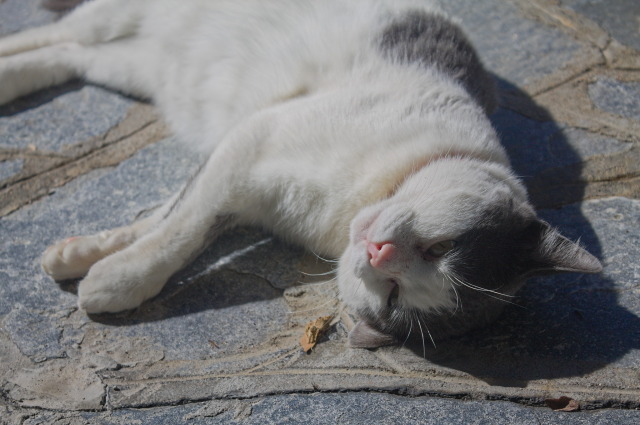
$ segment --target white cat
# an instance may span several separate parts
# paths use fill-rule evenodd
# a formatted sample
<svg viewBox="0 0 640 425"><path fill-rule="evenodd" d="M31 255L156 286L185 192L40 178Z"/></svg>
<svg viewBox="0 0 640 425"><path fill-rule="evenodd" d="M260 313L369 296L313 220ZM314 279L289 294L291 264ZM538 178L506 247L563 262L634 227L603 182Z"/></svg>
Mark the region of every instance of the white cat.
<svg viewBox="0 0 640 425"><path fill-rule="evenodd" d="M401 341L413 334L438 336L455 335L491 321L529 275L560 271L600 272L600 262L537 218L520 181L510 172L508 160L486 115L495 107L493 84L462 32L429 2L406 0L96 0L83 4L57 23L0 39L0 103L78 77L155 101L179 138L214 153L187 186L151 216L125 227L59 242L45 251L42 268L56 280L83 277L78 290L79 306L88 313L113 312L134 308L160 292L166 281L226 229L236 225L259 225L322 256L340 258L337 278L342 299L361 320L349 335L352 346L371 347Z"/></svg>

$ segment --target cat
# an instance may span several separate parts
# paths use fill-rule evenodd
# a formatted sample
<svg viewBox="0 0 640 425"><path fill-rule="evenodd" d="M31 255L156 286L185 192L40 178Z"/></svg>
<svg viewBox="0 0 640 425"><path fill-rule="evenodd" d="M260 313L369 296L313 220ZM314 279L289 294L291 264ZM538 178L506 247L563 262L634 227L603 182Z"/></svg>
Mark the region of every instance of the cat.
<svg viewBox="0 0 640 425"><path fill-rule="evenodd" d="M89 314L130 310L159 293L169 278L225 230L237 225L258 225L321 256L339 259L336 275L341 300L359 320L349 334L350 346L368 348L400 343L413 336L434 339L455 336L492 322L528 277L557 272L600 273L602 266L596 258L537 217L521 181L515 176L488 116L497 106L494 83L462 30L431 2L412 0L216 0L96 0L82 4L56 23L0 38L0 105L42 88L79 77L132 95L153 100L178 137L207 152L208 159L184 189L148 217L126 226L87 236L69 238L50 246L42 256L42 269L57 281L79 277L78 306Z"/></svg>

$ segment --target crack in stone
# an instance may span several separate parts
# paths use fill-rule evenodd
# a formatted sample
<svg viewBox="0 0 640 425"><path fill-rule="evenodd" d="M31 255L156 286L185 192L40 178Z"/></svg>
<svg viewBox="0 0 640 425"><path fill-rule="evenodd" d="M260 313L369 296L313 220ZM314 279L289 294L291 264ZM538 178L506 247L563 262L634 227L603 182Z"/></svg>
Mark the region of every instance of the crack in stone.
<svg viewBox="0 0 640 425"><path fill-rule="evenodd" d="M569 85L584 76L587 75L595 70L600 67L592 68L594 67L587 67L555 83L549 85L536 91L531 93L531 98L535 99L540 96L559 88L565 86Z"/></svg>
<svg viewBox="0 0 640 425"><path fill-rule="evenodd" d="M36 179L43 174L50 172L54 172L72 163L81 161L95 155L99 155L109 148L138 134L157 122L157 120L153 120L144 124L144 125L128 134L127 134L101 145L95 149L86 152L77 156L71 158L68 156L60 154L48 153L40 155L32 155L36 156L55 159L62 159L63 161L50 168L44 169L33 175L22 178L12 182L9 186L27 181L32 179ZM102 137L102 140L106 139L106 135ZM102 168L98 166L93 169ZM1 155L4 152L0 152Z"/></svg>
<svg viewBox="0 0 640 425"><path fill-rule="evenodd" d="M161 403L143 403L132 406L118 406L107 409L110 410L148 409L149 408L196 404L213 401L241 401L245 402L258 401L271 396L288 395L331 394L357 394L361 393L368 394L372 393L392 395L411 398L422 397L430 397L442 399L472 401L505 401L528 407L546 407L545 396L536 397L518 396L512 396L501 394L481 394L475 391L462 391L452 392L421 390L417 390L407 387L389 388L391 389L364 387L360 389L325 389L313 384L309 390L281 391L277 390L267 391L260 394L245 397L236 395L232 395L221 397L184 398L173 402ZM612 408L630 410L637 410L640 406L640 402L624 402L608 400L594 400L588 401L580 400L582 409L591 411Z"/></svg>
<svg viewBox="0 0 640 425"><path fill-rule="evenodd" d="M68 156L60 153L49 151L42 151L37 149L29 148L22 149L18 148L6 148L0 147L0 161L9 160L18 158L36 158L59 159L65 159L69 158Z"/></svg>
<svg viewBox="0 0 640 425"><path fill-rule="evenodd" d="M160 140L164 135L161 126L156 119L145 124L136 131L125 137L119 138L117 142L110 143L79 158L74 159L0 190L0 216L5 216L27 204L35 201L49 194L52 189L61 186L78 177L96 169L117 165L124 160L132 156L142 147Z"/></svg>

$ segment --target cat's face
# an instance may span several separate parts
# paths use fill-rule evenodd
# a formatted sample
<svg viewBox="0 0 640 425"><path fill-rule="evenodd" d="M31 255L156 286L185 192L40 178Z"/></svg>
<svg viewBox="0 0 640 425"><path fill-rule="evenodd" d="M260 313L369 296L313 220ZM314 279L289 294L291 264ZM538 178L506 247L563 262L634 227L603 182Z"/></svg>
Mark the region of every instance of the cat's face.
<svg viewBox="0 0 640 425"><path fill-rule="evenodd" d="M388 199L362 210L351 223L350 242L341 259L338 271L338 281L342 299L361 320L361 325L378 334L374 342L358 340L352 333L351 345L364 346L404 340L410 333L427 333L423 328L440 321L429 320L438 317L449 317L465 310L478 316L465 319L482 321L494 313L482 309L496 309L496 298L508 299L521 285L525 277L535 271L552 270L557 267L544 258L539 249L550 234L557 235L559 243L571 243L549 229L547 225L536 218L520 182L504 167L466 159L442 159L431 164L412 176ZM435 334L458 333L455 329L431 329ZM590 271L600 268L597 260L584 252L592 262ZM575 266L566 266L562 270L574 270Z"/></svg>

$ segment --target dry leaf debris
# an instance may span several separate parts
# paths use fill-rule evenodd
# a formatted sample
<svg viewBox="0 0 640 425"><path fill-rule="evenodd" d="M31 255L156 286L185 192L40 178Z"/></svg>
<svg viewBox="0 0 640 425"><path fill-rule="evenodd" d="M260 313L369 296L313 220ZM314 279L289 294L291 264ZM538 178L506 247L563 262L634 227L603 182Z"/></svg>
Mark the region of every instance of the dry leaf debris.
<svg viewBox="0 0 640 425"><path fill-rule="evenodd" d="M306 325L304 333L300 339L300 344L305 352L309 352L310 350L314 348L322 334L328 329L333 316L322 316L310 322Z"/></svg>

